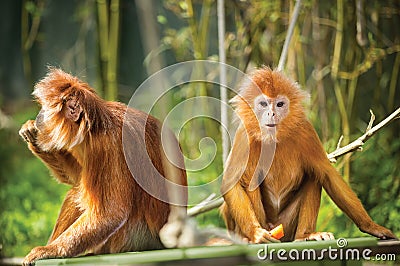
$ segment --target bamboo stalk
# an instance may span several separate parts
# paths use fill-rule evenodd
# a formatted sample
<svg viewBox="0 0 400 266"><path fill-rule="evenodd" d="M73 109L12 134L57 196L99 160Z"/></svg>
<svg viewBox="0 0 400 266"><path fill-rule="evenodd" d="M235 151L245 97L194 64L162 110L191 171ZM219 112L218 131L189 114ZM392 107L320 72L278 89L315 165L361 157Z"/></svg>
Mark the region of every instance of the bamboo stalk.
<svg viewBox="0 0 400 266"><path fill-rule="evenodd" d="M301 1L302 0L297 0L296 3L289 26L284 44L277 68L278 71L282 71L284 68L288 52L289 45L291 40L296 22L300 11Z"/></svg>
<svg viewBox="0 0 400 266"><path fill-rule="evenodd" d="M343 136L343 141L346 145L349 140L350 130L347 111L346 110L346 104L344 98L342 94L340 83L338 79L339 65L341 61L341 54L343 35L344 19L343 0L337 0L337 14L336 31L334 47L331 75L334 83L334 90L338 105L339 111L341 116ZM348 162L346 164L344 174L345 179L348 179L350 171Z"/></svg>
<svg viewBox="0 0 400 266"><path fill-rule="evenodd" d="M101 60L103 63L107 63L108 59L108 51L109 53L108 44L108 36L109 32L108 21L109 21L108 14L108 10L106 0L97 0L97 7L98 19L99 27L98 32L99 36L100 56Z"/></svg>
<svg viewBox="0 0 400 266"><path fill-rule="evenodd" d="M27 80L31 83L32 83L32 77L31 62L29 52L24 44L28 38L29 33L29 15L25 7L27 1L25 0L22 2L21 19L21 48L22 54L23 68L24 74Z"/></svg>
<svg viewBox="0 0 400 266"><path fill-rule="evenodd" d="M389 88L388 104L388 108L391 109L393 108L394 104L395 97L396 93L397 83L399 73L400 63L400 53L397 53L396 56L395 61L393 65L392 75L391 76Z"/></svg>
<svg viewBox="0 0 400 266"><path fill-rule="evenodd" d="M187 8L187 10L188 22L192 38L193 47L194 51L194 60L203 59L201 53L201 45L197 38L198 36L198 32L196 20L194 16L192 1L190 0L186 0Z"/></svg>
<svg viewBox="0 0 400 266"><path fill-rule="evenodd" d="M107 85L106 79L107 75L107 68L109 55L108 54L109 50L108 48L109 44L108 41L109 29L108 20L109 22L108 13L108 8L106 0L97 0L97 7L98 25L98 29L97 29L99 41L100 65L100 77L98 78L99 88L101 88L101 93L104 97Z"/></svg>
<svg viewBox="0 0 400 266"><path fill-rule="evenodd" d="M107 99L113 101L117 100L118 89L117 86L117 79L118 57L119 31L120 29L120 0L111 0L110 9L110 20L109 43L108 50L109 48L108 56L109 54L107 69L107 89L105 95Z"/></svg>
<svg viewBox="0 0 400 266"><path fill-rule="evenodd" d="M280 71L285 67L285 64L289 47L290 41L292 38L293 33L296 22L300 12L301 0L297 0L294 9L287 33L286 32L286 37L285 42L283 45L281 56L279 59L277 70Z"/></svg>
<svg viewBox="0 0 400 266"><path fill-rule="evenodd" d="M208 0L207 0L203 2L201 14L199 24L198 39L200 43L201 57L201 59L205 59L207 55L208 48L208 44L207 37L209 30L210 18L210 14L212 3L212 1Z"/></svg>
<svg viewBox="0 0 400 266"><path fill-rule="evenodd" d="M229 135L225 130L224 126L228 127L228 109L227 105L228 101L227 90L224 85L227 81L226 72L226 67L225 40L225 19L224 0L218 0L217 4L218 20L218 41L219 51L220 71L220 94L221 106L220 104L221 112L221 124L220 128L222 140L222 163L224 168L228 155L229 151Z"/></svg>
<svg viewBox="0 0 400 266"><path fill-rule="evenodd" d="M334 79L336 79L339 69L340 58L342 45L343 33L343 23L344 19L343 8L343 0L337 0L337 16L336 31L334 48L332 64L332 69L331 74Z"/></svg>
<svg viewBox="0 0 400 266"><path fill-rule="evenodd" d="M352 113L355 97L357 88L358 78L360 76L355 76L350 80L349 87L349 91L347 99L347 110L351 113ZM356 53L354 65L354 68L356 68L358 64L359 60L360 61L361 54L357 49Z"/></svg>

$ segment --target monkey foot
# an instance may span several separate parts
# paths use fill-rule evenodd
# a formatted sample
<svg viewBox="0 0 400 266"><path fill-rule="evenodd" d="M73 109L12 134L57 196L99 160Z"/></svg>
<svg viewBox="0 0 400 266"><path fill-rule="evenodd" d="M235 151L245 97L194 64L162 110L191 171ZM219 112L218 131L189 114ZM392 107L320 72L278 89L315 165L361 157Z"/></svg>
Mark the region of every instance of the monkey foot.
<svg viewBox="0 0 400 266"><path fill-rule="evenodd" d="M318 241L329 240L333 240L335 239L334 235L330 232L314 232L316 233L312 233L307 236L303 238L296 239L295 241Z"/></svg>

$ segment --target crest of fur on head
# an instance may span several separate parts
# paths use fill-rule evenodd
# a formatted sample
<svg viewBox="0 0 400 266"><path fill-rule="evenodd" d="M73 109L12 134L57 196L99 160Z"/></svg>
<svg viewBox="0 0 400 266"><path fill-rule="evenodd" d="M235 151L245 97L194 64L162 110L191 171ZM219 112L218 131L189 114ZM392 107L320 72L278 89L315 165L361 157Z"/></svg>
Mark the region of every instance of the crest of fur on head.
<svg viewBox="0 0 400 266"><path fill-rule="evenodd" d="M111 127L108 122L112 120L107 117L107 111L100 107L105 103L88 84L69 74L57 68L50 67L46 76L35 85L33 95L35 99L42 107L37 117L35 122L37 129L43 133L38 141L41 148L46 151L53 150L70 149L79 144L85 139L86 135Z"/></svg>
<svg viewBox="0 0 400 266"><path fill-rule="evenodd" d="M274 70L268 67L263 67L252 72L247 79L243 81L240 87L239 92L231 101L236 113L243 124L245 128L250 141L255 140L272 140L276 142L281 141L295 132L295 128L301 125L306 119L303 105L305 101L309 99L309 94L300 88L298 84L285 76L282 72ZM255 110L254 101L260 95L264 96L268 99L274 99L281 96L286 96L290 103L288 115L281 121L274 131L274 134L267 134L263 131L262 126L254 111Z"/></svg>

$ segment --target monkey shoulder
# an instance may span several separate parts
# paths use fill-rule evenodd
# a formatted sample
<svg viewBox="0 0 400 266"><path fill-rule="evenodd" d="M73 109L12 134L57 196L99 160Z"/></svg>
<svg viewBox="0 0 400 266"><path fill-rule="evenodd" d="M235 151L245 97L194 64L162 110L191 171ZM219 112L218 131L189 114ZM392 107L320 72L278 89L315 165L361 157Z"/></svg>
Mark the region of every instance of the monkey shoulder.
<svg viewBox="0 0 400 266"><path fill-rule="evenodd" d="M298 137L294 141L296 142L295 145L298 148L296 149L299 153L300 151L299 156L304 170L307 175L312 176L319 175L320 170L328 167L332 167L327 157L326 151L324 149L321 141L315 129L311 123L307 119L300 131Z"/></svg>

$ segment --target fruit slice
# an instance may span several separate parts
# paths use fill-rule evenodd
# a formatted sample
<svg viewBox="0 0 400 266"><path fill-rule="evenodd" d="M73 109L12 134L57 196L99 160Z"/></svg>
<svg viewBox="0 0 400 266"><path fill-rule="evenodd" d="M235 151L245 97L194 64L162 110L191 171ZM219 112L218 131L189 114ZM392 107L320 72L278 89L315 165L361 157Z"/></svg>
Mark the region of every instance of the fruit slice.
<svg viewBox="0 0 400 266"><path fill-rule="evenodd" d="M284 235L283 225L281 224L279 225L270 231L271 235L276 239L281 239Z"/></svg>

